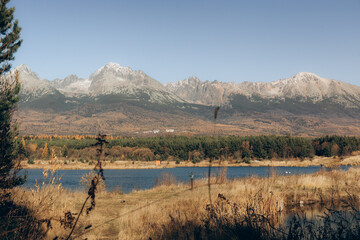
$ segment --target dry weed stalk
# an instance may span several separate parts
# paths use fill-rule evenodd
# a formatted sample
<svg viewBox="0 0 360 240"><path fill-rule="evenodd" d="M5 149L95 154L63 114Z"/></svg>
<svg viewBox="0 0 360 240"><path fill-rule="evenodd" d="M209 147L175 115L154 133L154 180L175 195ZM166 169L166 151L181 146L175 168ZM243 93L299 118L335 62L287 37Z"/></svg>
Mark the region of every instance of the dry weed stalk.
<svg viewBox="0 0 360 240"><path fill-rule="evenodd" d="M172 175L168 173L165 172L163 173L155 179L155 186L169 186L177 184L176 178Z"/></svg>
<svg viewBox="0 0 360 240"><path fill-rule="evenodd" d="M93 178L96 178L96 173L92 172L94 171L89 171L88 173L83 175L81 178L79 183L83 186L83 188L87 190L91 187ZM106 192L106 186L104 181L101 177L97 186L97 193Z"/></svg>
<svg viewBox="0 0 360 240"><path fill-rule="evenodd" d="M208 185L209 199L210 205L212 205L211 192L211 163L214 159L215 158L210 158L209 160L208 177ZM218 114L218 112L220 108L221 107L217 106L214 111L214 137L216 133L216 122Z"/></svg>
<svg viewBox="0 0 360 240"><path fill-rule="evenodd" d="M102 158L104 147L105 144L108 143L105 138L106 138L106 135L102 135L99 133L97 139L96 137L97 142L96 142L95 146L97 146L97 161L95 165L94 170L96 173L91 181L91 184L88 191L88 195L83 204L72 228L71 231L66 239L69 240L75 229L79 219L85 207L88 200L91 199L91 206L86 209L86 213L87 215L94 209L96 204L95 199L98 184L99 184L101 180L105 180L104 174L103 173L102 162Z"/></svg>

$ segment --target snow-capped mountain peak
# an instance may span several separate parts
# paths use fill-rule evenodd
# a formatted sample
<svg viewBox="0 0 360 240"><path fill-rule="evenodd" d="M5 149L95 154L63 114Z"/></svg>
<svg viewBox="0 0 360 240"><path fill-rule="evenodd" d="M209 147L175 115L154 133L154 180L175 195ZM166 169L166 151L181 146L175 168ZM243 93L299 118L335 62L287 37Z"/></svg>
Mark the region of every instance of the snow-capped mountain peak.
<svg viewBox="0 0 360 240"><path fill-rule="evenodd" d="M130 70L128 69L132 70L131 69L130 67L121 66L120 64L114 62L110 62L108 63L104 66L105 70L106 68L110 69L114 69L118 71L121 70Z"/></svg>
<svg viewBox="0 0 360 240"><path fill-rule="evenodd" d="M135 71L128 67L124 67L119 64L115 63L109 63L99 69L91 75L89 79L91 83L89 90L95 94L96 94L122 93L125 89L127 93L131 89L141 89L145 88L161 90L165 89L163 85L159 82L153 79L141 71Z"/></svg>
<svg viewBox="0 0 360 240"><path fill-rule="evenodd" d="M34 72L25 64L22 64L14 68L14 71L18 71L21 77L28 76L35 79L40 79L40 77ZM26 82L26 79L25 80Z"/></svg>
<svg viewBox="0 0 360 240"><path fill-rule="evenodd" d="M328 97L336 95L335 93L338 92L339 88L344 87L339 85L340 82L333 80L321 77L315 74L306 72L300 72L295 75L291 78L283 79L269 83L263 83L259 88L257 93L269 97L276 97L289 98L300 97L306 99L313 99L313 101L316 101L324 99L324 97Z"/></svg>
<svg viewBox="0 0 360 240"><path fill-rule="evenodd" d="M282 101L286 99L296 99L296 101L317 103L324 100L328 100L347 107L357 106L360 102L360 87L343 82L325 78L309 72L300 72L289 78L275 81L269 83L261 82L244 82L239 84L232 82L206 81L202 81L196 76L163 85L140 70L134 70L129 67L124 67L117 63L110 62L96 71L87 79L82 79L75 75L70 75L63 79L57 79L53 81L41 80L27 65L23 64L15 68L20 73L20 77L23 83L22 89L22 93L38 96L42 94L54 93L59 91L64 94L83 94L96 95L119 94L133 97L146 95L150 97L150 101L164 102L175 101L181 102L183 98L187 102L208 105L227 105L234 95L239 95L246 96L247 99L254 99L258 97L272 101Z"/></svg>
<svg viewBox="0 0 360 240"><path fill-rule="evenodd" d="M40 79L40 78L36 73L32 72L30 68L26 65L22 64L13 69L19 72L19 76L21 83L21 89L20 94L28 96L24 98L23 97L22 101L26 101L31 98L38 97L47 94L52 94L56 92L57 92L55 88L51 86L51 85L48 81Z"/></svg>
<svg viewBox="0 0 360 240"><path fill-rule="evenodd" d="M32 72L29 67L25 64L22 64L18 66L13 70L17 71L30 74L31 72L32 74Z"/></svg>
<svg viewBox="0 0 360 240"><path fill-rule="evenodd" d="M295 74L293 78L320 78L319 76L313 73L307 72L298 72L300 73Z"/></svg>
<svg viewBox="0 0 360 240"><path fill-rule="evenodd" d="M120 64L112 62L109 62L104 66L98 69L93 75L97 75L102 73L103 72L112 72L116 74L129 74L133 72L135 72L129 67L125 67L120 65Z"/></svg>
<svg viewBox="0 0 360 240"><path fill-rule="evenodd" d="M261 82L245 82L238 84L231 82L207 81L203 82L198 79L193 77L173 83L168 83L166 86L169 90L184 99L190 102L208 105L222 105L227 104L230 96L234 94L243 95L249 98L256 96L266 99L283 99L290 98L305 102L309 101L314 103L328 99L349 107L355 106L353 102L345 99L356 99L355 102L360 102L360 87L334 80L321 77L315 74L307 72L299 72L292 77L275 81L269 83Z"/></svg>

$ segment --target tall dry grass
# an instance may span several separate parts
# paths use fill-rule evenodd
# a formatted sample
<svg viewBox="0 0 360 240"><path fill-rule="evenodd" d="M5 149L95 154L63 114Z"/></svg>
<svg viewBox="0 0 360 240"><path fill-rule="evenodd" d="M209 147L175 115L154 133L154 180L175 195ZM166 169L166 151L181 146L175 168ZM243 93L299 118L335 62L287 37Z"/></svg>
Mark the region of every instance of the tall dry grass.
<svg viewBox="0 0 360 240"><path fill-rule="evenodd" d="M152 189L144 191L134 191L129 194L103 191L97 198L97 206L88 217L80 218L78 226L72 235L73 239L150 239L215 239L235 239L242 234L249 233L248 238L257 239L275 238L280 230L277 230L286 219L289 213L306 212L307 207L322 204L330 209L336 203L345 203L351 195L353 204L355 210L360 191L360 169L352 168L346 171L337 170L329 171L322 171L311 175L289 176L280 176L274 175L267 178L251 177L240 179L229 180L224 177L225 173L214 174L211 180L211 190L213 205L209 205L207 179L196 180L192 192L188 184L173 182L170 176L164 177L160 184ZM45 218L58 219L52 223L53 228L46 231L46 238L61 237L66 237L69 232L62 224L60 220L65 218L65 212L77 212L87 194L80 192L67 191L55 183L44 185L38 189L31 191L18 188L14 192L14 198L19 205L23 205L32 210L39 219ZM299 218L292 227L294 235L299 236L305 225L304 218ZM304 223L299 225L302 220Z"/></svg>
<svg viewBox="0 0 360 240"><path fill-rule="evenodd" d="M7 224L14 224L18 225L13 234L6 234L6 231L0 233L0 239L39 239L52 237L56 237L58 233L62 234L64 227L64 213L73 207L76 203L72 200L73 192L65 190L59 182L62 176L58 176L56 168L52 170L43 170L43 181L36 183L35 189L29 190L19 187L12 189L11 200L15 213L13 214L10 212L6 217Z"/></svg>

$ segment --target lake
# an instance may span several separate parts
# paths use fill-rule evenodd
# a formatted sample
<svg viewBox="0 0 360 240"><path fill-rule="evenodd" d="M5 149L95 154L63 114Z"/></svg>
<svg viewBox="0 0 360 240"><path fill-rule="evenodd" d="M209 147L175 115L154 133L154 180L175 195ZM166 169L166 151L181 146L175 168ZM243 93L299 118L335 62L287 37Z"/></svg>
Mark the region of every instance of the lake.
<svg viewBox="0 0 360 240"><path fill-rule="evenodd" d="M179 167L177 168L153 169L114 169L104 170L105 182L106 186L109 191L119 188L125 193L129 193L135 189L140 190L149 189L154 186L156 178L160 176L164 173L167 173L173 176L180 182L189 182L189 177L192 172L196 180L197 179L207 177L208 171L208 167ZM267 177L275 173L279 175L306 174L310 174L321 170L321 166L297 167L251 167L243 166L241 167L227 167L227 178L230 179L247 177L252 176ZM61 181L63 187L74 190L81 190L82 188L79 182L82 176L89 173L90 170L58 170L55 175L58 177L62 176ZM21 172L27 174L27 182L23 185L27 188L35 188L36 181L41 184L43 180L43 169L26 169ZM212 174L216 174L216 172L222 170L222 168L214 167L212 169ZM341 169L345 170L350 167L344 166Z"/></svg>

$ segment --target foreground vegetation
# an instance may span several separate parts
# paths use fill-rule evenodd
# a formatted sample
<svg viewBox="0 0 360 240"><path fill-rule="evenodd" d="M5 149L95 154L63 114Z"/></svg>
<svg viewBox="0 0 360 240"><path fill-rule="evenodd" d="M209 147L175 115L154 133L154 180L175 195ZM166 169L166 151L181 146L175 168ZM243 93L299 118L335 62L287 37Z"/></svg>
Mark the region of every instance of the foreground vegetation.
<svg viewBox="0 0 360 240"><path fill-rule="evenodd" d="M120 190L108 193L104 185L98 188L97 205L90 215L81 218L73 235L74 239L176 239L356 239L360 236L358 204L360 185L359 181L360 169L352 168L345 172L338 170L320 172L312 175L292 176L273 176L264 179L255 177L227 181L224 171L211 179L211 203L208 193L207 179L195 181L194 190L191 191L189 185L176 183L170 175L163 175L157 182L157 187L144 191L137 191L124 195ZM79 210L87 194L80 192L74 192L64 189L51 178L51 172L46 172L50 179L44 184L40 183L38 188L32 191L19 188L14 189L12 193L14 205L27 209L18 229L32 228L31 234L39 238L43 237L49 239L66 237L73 223L72 219ZM342 211L331 211L324 208L339 208L346 205L352 208ZM322 214L322 218L314 217ZM51 219L51 229L48 226Z"/></svg>
<svg viewBox="0 0 360 240"><path fill-rule="evenodd" d="M360 149L360 138L343 136L327 136L313 139L287 136L250 136L246 137L232 136L221 137L199 136L162 136L154 137L134 138L110 137L106 138L109 142L105 151L108 160L113 162L120 160L143 161L151 161L155 160L166 161L174 161L178 163L185 161L189 161L196 163L204 159L219 160L230 160L237 163L243 162L248 163L253 159L263 160L270 159L295 159L302 160L316 156L322 156L326 157L337 156L346 156ZM96 151L94 145L95 141L95 137L89 136L28 136L18 139L18 153L30 163L37 159L50 160L56 158L60 158L64 160L75 160L81 162L90 162L95 159Z"/></svg>

